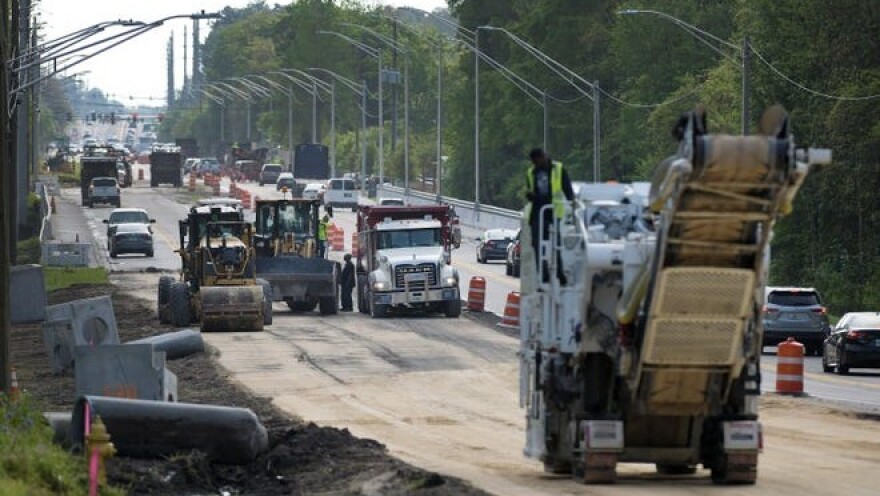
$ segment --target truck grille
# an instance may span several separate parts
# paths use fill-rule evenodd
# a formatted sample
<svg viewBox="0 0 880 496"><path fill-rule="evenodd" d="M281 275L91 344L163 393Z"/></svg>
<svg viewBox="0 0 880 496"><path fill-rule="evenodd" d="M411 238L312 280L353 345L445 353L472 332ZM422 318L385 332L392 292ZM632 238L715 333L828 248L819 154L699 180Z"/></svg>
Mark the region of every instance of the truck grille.
<svg viewBox="0 0 880 496"><path fill-rule="evenodd" d="M435 264L426 263L416 265L412 264L399 265L395 267L395 287L401 289L406 288L406 276L409 274L425 274L425 281L410 281L409 290L412 291L426 290L428 286L437 285L437 273Z"/></svg>

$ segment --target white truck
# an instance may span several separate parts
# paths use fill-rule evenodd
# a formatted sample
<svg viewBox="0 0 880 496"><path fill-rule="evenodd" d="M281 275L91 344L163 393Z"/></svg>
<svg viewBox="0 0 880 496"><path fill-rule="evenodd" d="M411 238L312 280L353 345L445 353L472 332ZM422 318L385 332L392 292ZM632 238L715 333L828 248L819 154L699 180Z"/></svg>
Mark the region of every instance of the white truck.
<svg viewBox="0 0 880 496"><path fill-rule="evenodd" d="M364 206L360 207L357 220L359 244L357 270L358 308L361 313L368 313L375 318L383 317L395 309L411 308L444 313L447 317L456 318L460 316L461 308L458 271L451 265L451 250L460 246L460 234L453 223L449 207L444 205L418 206Z"/></svg>
<svg viewBox="0 0 880 496"><path fill-rule="evenodd" d="M645 188L611 184L582 188L578 205L550 227L549 239L539 240L539 256L534 255L527 224L522 228L520 405L526 410L526 455L541 460L547 472L568 473L586 483L614 482L617 462L652 463L663 474L692 474L700 464L710 471L714 484L755 484L762 434L758 416L762 330L761 312L768 269L769 240L774 222L788 210L811 165L831 162L829 150L795 150L785 111L773 106L761 120L761 134L752 136L707 135L705 114L698 109L681 119L679 151L658 166L648 195L637 193Z"/></svg>

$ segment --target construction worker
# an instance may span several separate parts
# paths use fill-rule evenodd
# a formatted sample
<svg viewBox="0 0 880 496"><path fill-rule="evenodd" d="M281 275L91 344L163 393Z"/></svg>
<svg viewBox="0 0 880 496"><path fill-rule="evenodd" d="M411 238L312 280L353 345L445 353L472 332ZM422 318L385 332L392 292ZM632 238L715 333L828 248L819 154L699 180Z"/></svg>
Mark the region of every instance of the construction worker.
<svg viewBox="0 0 880 496"><path fill-rule="evenodd" d="M341 311L346 312L353 311L352 292L356 283L355 278L355 268L351 260L352 258L351 254L344 254L344 263L340 278L341 304Z"/></svg>
<svg viewBox="0 0 880 496"><path fill-rule="evenodd" d="M540 240L549 240L549 229L555 219L561 219L564 213L565 205L565 200L574 201L574 195L570 179L562 164L558 162L554 163L542 148L536 148L530 151L529 157L533 165L528 169L526 177L526 199L530 202L526 212L530 224L532 245L535 252L536 264L540 259L539 244ZM545 205L553 205L544 211L543 222L540 213ZM562 263L556 263L560 268Z"/></svg>
<svg viewBox="0 0 880 496"><path fill-rule="evenodd" d="M327 238L329 221L329 217L326 213L321 219L318 224L317 234L318 248L318 258L326 258L327 246Z"/></svg>

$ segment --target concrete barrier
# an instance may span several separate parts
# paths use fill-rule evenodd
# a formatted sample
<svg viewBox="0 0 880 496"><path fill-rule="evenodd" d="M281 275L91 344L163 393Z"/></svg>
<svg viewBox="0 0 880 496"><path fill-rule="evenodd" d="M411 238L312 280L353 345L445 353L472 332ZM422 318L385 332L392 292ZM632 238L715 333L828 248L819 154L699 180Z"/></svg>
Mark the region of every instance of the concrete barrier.
<svg viewBox="0 0 880 496"><path fill-rule="evenodd" d="M462 224L482 230L490 228L519 229L521 225L521 212L488 205L482 205L479 214L476 213L474 203L448 197L441 197L441 202L449 204L453 206ZM437 204L435 195L417 191L411 189L408 196L404 194L404 188L382 185L378 191L378 196L391 196L403 198L408 204L421 205L433 205Z"/></svg>
<svg viewBox="0 0 880 496"><path fill-rule="evenodd" d="M184 451L197 450L204 452L212 462L227 464L248 464L268 450L268 436L265 428L254 413L248 409L181 403L171 403L102 397L87 396L79 399L74 409L71 432L72 444L79 449L83 446L85 421L87 414L91 422L99 415L113 439L112 440L120 456L164 458Z"/></svg>
<svg viewBox="0 0 880 496"><path fill-rule="evenodd" d="M128 342L127 345L140 344L152 344L154 351L162 351L166 353L166 358L170 360L181 358L204 351L204 344L201 333L197 330L191 329L184 329L184 330L172 332Z"/></svg>
<svg viewBox="0 0 880 496"><path fill-rule="evenodd" d="M46 318L51 321L62 320L70 320L72 327L75 345L87 345L98 346L120 344L112 301L108 295L99 297L77 300L70 302L46 307Z"/></svg>
<svg viewBox="0 0 880 496"><path fill-rule="evenodd" d="M75 344L72 322L68 319L54 320L44 322L42 327L44 344L48 356L50 367L53 373L59 375L64 375L73 372Z"/></svg>
<svg viewBox="0 0 880 496"><path fill-rule="evenodd" d="M91 245L86 243L66 243L51 241L43 244L41 248L41 264L47 266L63 266L88 267L90 262Z"/></svg>
<svg viewBox="0 0 880 496"><path fill-rule="evenodd" d="M46 320L46 311L47 301L43 271L41 265L19 265L10 268L10 288L14 303L11 307L11 320L13 324L40 322Z"/></svg>
<svg viewBox="0 0 880 496"><path fill-rule="evenodd" d="M93 347L89 346L77 346L74 355L75 362L76 392L77 396L91 395L173 402L177 400L177 380L175 375L165 369L165 352L155 352L151 344L130 344Z"/></svg>

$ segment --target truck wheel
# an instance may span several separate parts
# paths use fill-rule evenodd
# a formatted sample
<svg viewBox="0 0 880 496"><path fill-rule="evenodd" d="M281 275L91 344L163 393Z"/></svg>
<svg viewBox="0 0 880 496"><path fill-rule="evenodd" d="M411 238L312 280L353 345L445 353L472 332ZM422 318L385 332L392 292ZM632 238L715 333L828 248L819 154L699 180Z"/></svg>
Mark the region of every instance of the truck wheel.
<svg viewBox="0 0 880 496"><path fill-rule="evenodd" d="M460 318L462 308L461 301L456 299L444 302L444 313L446 317L451 318Z"/></svg>
<svg viewBox="0 0 880 496"><path fill-rule="evenodd" d="M520 264L514 264L513 267L512 271L513 273L513 277L520 278L521 266Z"/></svg>
<svg viewBox="0 0 880 496"><path fill-rule="evenodd" d="M505 262L505 274L508 276L512 276L513 271L512 270L511 264L509 262Z"/></svg>
<svg viewBox="0 0 880 496"><path fill-rule="evenodd" d="M383 318L387 316L388 310L388 305L384 304L374 304L376 303L370 305L369 311L372 318Z"/></svg>
<svg viewBox="0 0 880 496"><path fill-rule="evenodd" d="M158 289L158 316L161 324L166 324L170 323L170 317L168 309L170 290L171 285L174 283L174 278L170 276L162 276L159 278Z"/></svg>
<svg viewBox="0 0 880 496"><path fill-rule="evenodd" d="M169 295L171 319L172 326L189 326L191 322L191 296L189 287L186 283L180 282L175 282L170 286Z"/></svg>
<svg viewBox="0 0 880 496"><path fill-rule="evenodd" d="M328 296L326 297L321 297L319 301L319 310L322 315L332 315L338 313L338 302L336 296Z"/></svg>
<svg viewBox="0 0 880 496"><path fill-rule="evenodd" d="M367 314L369 311L367 296L365 293L365 285L362 277L357 277L357 299L358 311L363 314Z"/></svg>
<svg viewBox="0 0 880 496"><path fill-rule="evenodd" d="M261 286L264 300L263 305L263 326L272 325L273 319L273 292L271 284L267 280L258 279L257 283Z"/></svg>
<svg viewBox="0 0 880 496"><path fill-rule="evenodd" d="M711 478L713 483L717 485L730 485L734 484L751 485L756 484L757 468L756 464L732 466L730 462L727 454L722 454L711 470Z"/></svg>

